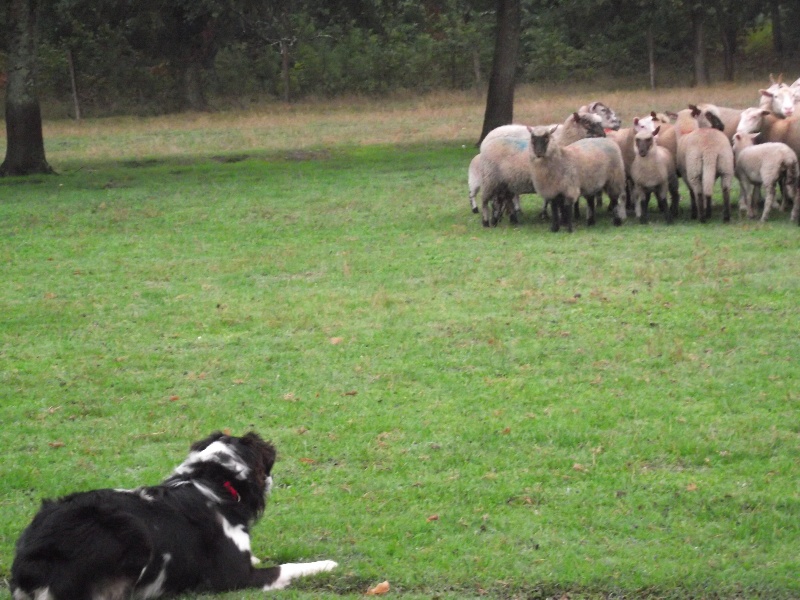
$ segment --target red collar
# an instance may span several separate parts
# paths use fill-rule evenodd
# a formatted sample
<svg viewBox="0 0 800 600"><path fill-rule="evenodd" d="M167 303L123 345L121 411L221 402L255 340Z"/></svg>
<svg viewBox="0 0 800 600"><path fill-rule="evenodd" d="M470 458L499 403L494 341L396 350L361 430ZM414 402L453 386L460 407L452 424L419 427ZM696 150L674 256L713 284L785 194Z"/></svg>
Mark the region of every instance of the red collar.
<svg viewBox="0 0 800 600"><path fill-rule="evenodd" d="M224 481L223 486L233 497L237 502L240 501L240 496L238 492L231 483L230 481Z"/></svg>

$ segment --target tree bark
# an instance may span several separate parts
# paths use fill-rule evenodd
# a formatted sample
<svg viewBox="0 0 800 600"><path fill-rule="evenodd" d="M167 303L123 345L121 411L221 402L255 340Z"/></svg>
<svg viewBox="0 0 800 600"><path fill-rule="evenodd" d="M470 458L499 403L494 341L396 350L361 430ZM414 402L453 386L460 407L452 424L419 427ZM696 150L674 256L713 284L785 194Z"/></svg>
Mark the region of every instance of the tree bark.
<svg viewBox="0 0 800 600"><path fill-rule="evenodd" d="M778 55L782 55L784 51L783 37L782 32L782 20L780 14L780 4L779 0L770 0L770 8L772 25L773 45L774 50Z"/></svg>
<svg viewBox="0 0 800 600"><path fill-rule="evenodd" d="M75 121L81 121L81 116L80 105L76 82L76 78L74 64L72 49L67 49L67 59L70 78L73 101L75 117Z"/></svg>
<svg viewBox="0 0 800 600"><path fill-rule="evenodd" d="M655 61L655 53L654 30L653 24L649 24L647 29L646 38L647 51L648 55L649 75L650 86L651 90L656 90Z"/></svg>
<svg viewBox="0 0 800 600"><path fill-rule="evenodd" d="M521 23L521 0L497 0L497 25L495 37L495 47L490 77L482 132L480 136L479 145L489 132L499 126L511 123L513 118L514 91Z"/></svg>
<svg viewBox="0 0 800 600"><path fill-rule="evenodd" d="M692 19L694 55L694 71L695 85L701 87L709 85L709 81L708 70L706 61L705 38L704 16L701 9L692 12Z"/></svg>
<svg viewBox="0 0 800 600"><path fill-rule="evenodd" d="M7 138L6 158L0 166L0 176L9 175L26 175L36 173L49 173L53 172L46 160L45 155L40 105L35 90L36 48L37 44L36 33L37 0L11 0L9 6L9 24L10 28L8 62L8 76L5 113Z"/></svg>

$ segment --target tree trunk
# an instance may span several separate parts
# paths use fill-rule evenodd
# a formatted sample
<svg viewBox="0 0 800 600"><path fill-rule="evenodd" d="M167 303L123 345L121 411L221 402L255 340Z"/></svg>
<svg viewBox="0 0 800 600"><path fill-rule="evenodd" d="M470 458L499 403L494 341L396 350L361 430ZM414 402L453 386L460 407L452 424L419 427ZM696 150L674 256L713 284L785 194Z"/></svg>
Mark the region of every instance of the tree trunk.
<svg viewBox="0 0 800 600"><path fill-rule="evenodd" d="M723 65L724 71L723 76L724 80L730 82L734 81L735 73L735 56L737 49L737 33L735 28L729 26L723 28L722 36L723 46Z"/></svg>
<svg viewBox="0 0 800 600"><path fill-rule="evenodd" d="M184 72L183 76L184 82L184 99L187 105L191 110L200 111L209 111L208 101L205 94L203 78L203 66L191 56L184 68Z"/></svg>
<svg viewBox="0 0 800 600"><path fill-rule="evenodd" d="M473 48L473 63L474 79L474 83L476 94L481 95L483 85L481 68L480 55L477 48Z"/></svg>
<svg viewBox="0 0 800 600"><path fill-rule="evenodd" d="M770 8L772 25L773 45L774 50L778 55L782 55L784 51L784 48L782 32L782 20L780 14L780 4L779 0L770 0Z"/></svg>
<svg viewBox="0 0 800 600"><path fill-rule="evenodd" d="M694 71L695 85L701 87L709 85L709 81L708 70L706 61L705 38L704 16L701 10L693 11L692 17L694 58Z"/></svg>
<svg viewBox="0 0 800 600"><path fill-rule="evenodd" d="M514 91L521 23L521 0L497 0L497 27L495 37L495 47L489 83L483 127L479 142L483 140L489 132L499 126L511 123L513 119L513 113Z"/></svg>
<svg viewBox="0 0 800 600"><path fill-rule="evenodd" d="M646 38L646 42L648 55L649 73L650 86L651 90L656 90L655 69L655 47L653 25L649 24L647 29Z"/></svg>
<svg viewBox="0 0 800 600"><path fill-rule="evenodd" d="M26 175L36 173L49 173L53 172L46 160L45 155L40 106L35 90L36 46L36 20L38 4L37 0L10 0L8 15L10 28L8 60L8 76L5 113L7 138L7 147L5 160L0 167L0 175Z"/></svg>
<svg viewBox="0 0 800 600"><path fill-rule="evenodd" d="M287 41L282 39L279 44L281 56L281 72L282 76L284 101L288 104L290 101L290 74L289 65L290 67L289 44Z"/></svg>
<svg viewBox="0 0 800 600"><path fill-rule="evenodd" d="M75 117L76 122L81 120L81 115L79 98L77 89L73 55L71 49L67 49L67 59L71 85Z"/></svg>

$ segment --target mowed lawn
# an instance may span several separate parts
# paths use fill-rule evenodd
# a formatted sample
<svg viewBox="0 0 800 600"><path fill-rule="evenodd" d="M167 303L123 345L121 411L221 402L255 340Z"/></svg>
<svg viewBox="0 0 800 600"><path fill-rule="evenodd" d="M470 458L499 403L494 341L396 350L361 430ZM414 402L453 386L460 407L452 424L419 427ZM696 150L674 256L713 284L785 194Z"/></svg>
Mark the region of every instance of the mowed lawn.
<svg viewBox="0 0 800 600"><path fill-rule="evenodd" d="M719 191L711 223L690 222L685 187L681 215L670 227L656 211L646 227L632 219L616 229L603 208L597 226L553 234L539 217L541 198L523 196L523 223L484 229L467 204L466 173L476 131L452 129L430 140L292 141L288 132L281 148L229 148L201 128L192 131L192 152L169 151L169 139L147 152L108 122L86 123L100 144L111 144L110 156L69 154L88 143L80 131L51 132L49 156L60 176L0 180L0 408L3 486L0 492L0 578L8 579L16 539L43 499L82 489L157 484L185 457L190 443L218 428L237 434L254 429L277 444L276 488L253 538L254 553L266 562L335 559L341 566L274 597L357 597L387 579L393 596L412 598L797 598L800 530L800 229L776 208L765 225L735 217L723 225ZM262 598L262 592L236 592L221 598Z"/></svg>

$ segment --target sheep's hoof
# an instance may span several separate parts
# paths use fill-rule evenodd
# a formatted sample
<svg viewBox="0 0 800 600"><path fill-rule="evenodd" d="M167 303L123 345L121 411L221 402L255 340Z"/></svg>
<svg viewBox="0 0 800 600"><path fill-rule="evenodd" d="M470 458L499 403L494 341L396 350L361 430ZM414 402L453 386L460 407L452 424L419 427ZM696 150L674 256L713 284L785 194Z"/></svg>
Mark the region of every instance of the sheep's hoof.
<svg viewBox="0 0 800 600"><path fill-rule="evenodd" d="M480 210L476 207L472 209L472 212L475 214L477 214L479 211Z"/></svg>
<svg viewBox="0 0 800 600"><path fill-rule="evenodd" d="M511 214L509 218L511 223L515 225L519 224L519 219L517 213L515 212Z"/></svg>
<svg viewBox="0 0 800 600"><path fill-rule="evenodd" d="M491 226L490 225L488 221L486 220L482 220L482 225L487 228Z"/></svg>
<svg viewBox="0 0 800 600"><path fill-rule="evenodd" d="M559 231L560 227L559 225L550 225L552 226L550 228L551 232L555 233Z"/></svg>
<svg viewBox="0 0 800 600"><path fill-rule="evenodd" d="M614 216L613 223L616 226L621 226L622 224L622 219L618 216Z"/></svg>
<svg viewBox="0 0 800 600"><path fill-rule="evenodd" d="M593 216L587 219L587 226L594 226L596 221L595 220L594 216Z"/></svg>

